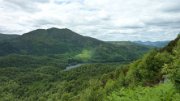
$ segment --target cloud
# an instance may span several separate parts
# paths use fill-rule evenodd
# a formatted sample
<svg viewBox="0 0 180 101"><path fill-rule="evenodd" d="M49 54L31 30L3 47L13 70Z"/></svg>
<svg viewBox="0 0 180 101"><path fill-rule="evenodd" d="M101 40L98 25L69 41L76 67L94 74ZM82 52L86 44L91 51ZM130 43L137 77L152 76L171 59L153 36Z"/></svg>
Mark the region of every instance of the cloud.
<svg viewBox="0 0 180 101"><path fill-rule="evenodd" d="M165 5L163 11L169 13L180 13L180 6L179 8L180 1L178 0L172 0L171 2L167 2L166 7ZM166 0L166 1L167 1L168 0Z"/></svg>
<svg viewBox="0 0 180 101"><path fill-rule="evenodd" d="M69 4L73 2L74 4L74 2L83 3L84 0L54 0L54 3L61 4Z"/></svg>
<svg viewBox="0 0 180 101"><path fill-rule="evenodd" d="M4 2L2 2L6 5L4 6L7 6L12 9L17 10L24 10L29 12L33 12L39 10L36 6L41 3L47 3L50 1L48 0L4 0Z"/></svg>
<svg viewBox="0 0 180 101"><path fill-rule="evenodd" d="M178 6L174 6L167 9L164 9L165 12L172 13L180 13L180 9L179 4Z"/></svg>
<svg viewBox="0 0 180 101"><path fill-rule="evenodd" d="M10 30L6 27L0 25L0 33L7 34L21 34L19 32L23 31L22 30L18 29L12 29Z"/></svg>
<svg viewBox="0 0 180 101"><path fill-rule="evenodd" d="M174 17L174 19L172 18L167 19L169 18L162 19L164 18L158 18L150 20L146 22L145 21L146 25L160 27L166 27L170 28L170 27L174 28L178 28L179 27L180 29L180 19L178 19L179 17L178 18Z"/></svg>
<svg viewBox="0 0 180 101"><path fill-rule="evenodd" d="M117 0L27 0L29 1L21 0L0 0L0 14L1 12L0 21L1 22L0 29L0 33L23 33L39 28L45 28L54 27L63 28L65 27L73 30L80 34L89 36L103 40L154 40L169 40L175 38L180 31L180 5L179 7L180 1L178 0Z"/></svg>

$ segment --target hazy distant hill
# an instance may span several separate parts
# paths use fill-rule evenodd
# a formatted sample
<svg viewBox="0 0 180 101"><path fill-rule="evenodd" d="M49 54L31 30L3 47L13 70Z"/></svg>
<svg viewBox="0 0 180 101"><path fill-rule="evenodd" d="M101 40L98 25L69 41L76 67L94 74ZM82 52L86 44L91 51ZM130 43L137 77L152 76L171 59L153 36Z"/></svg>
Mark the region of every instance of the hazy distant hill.
<svg viewBox="0 0 180 101"><path fill-rule="evenodd" d="M150 46L146 45L133 42L129 41L106 41L109 43L116 44L114 45L125 46L123 45L128 46L133 46L142 47L153 48Z"/></svg>
<svg viewBox="0 0 180 101"><path fill-rule="evenodd" d="M158 41L154 42L148 41L142 42L144 41L134 41L134 43L136 43L148 46L158 47L161 48L167 45L170 41Z"/></svg>
<svg viewBox="0 0 180 101"><path fill-rule="evenodd" d="M0 41L2 41L15 38L19 36L20 35L10 34L1 34L0 32Z"/></svg>

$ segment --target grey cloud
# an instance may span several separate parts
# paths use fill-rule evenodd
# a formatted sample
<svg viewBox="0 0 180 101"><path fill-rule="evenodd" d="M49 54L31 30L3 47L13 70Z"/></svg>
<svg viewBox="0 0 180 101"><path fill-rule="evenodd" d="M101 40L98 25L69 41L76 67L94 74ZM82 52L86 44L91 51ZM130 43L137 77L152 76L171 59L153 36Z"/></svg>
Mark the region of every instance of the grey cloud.
<svg viewBox="0 0 180 101"><path fill-rule="evenodd" d="M46 29L44 28L57 27L63 25L61 21L59 19L49 18L43 18L39 19L32 19L25 22L27 23L21 23L23 22L19 23L16 24L22 27L23 30L24 28L24 31L21 31L21 34L24 33L28 32L35 29L43 28ZM28 30L25 30L26 28Z"/></svg>
<svg viewBox="0 0 180 101"><path fill-rule="evenodd" d="M23 0L5 0L3 1L8 2L16 5L21 6L25 4L25 5L29 3L46 3L50 1L48 0L25 0L27 1Z"/></svg>
<svg viewBox="0 0 180 101"><path fill-rule="evenodd" d="M23 31L22 30L16 29L10 29L4 26L0 26L0 33L5 34L21 34L19 33Z"/></svg>
<svg viewBox="0 0 180 101"><path fill-rule="evenodd" d="M48 0L4 0L5 4L8 8L11 8L15 10L21 10L29 12L33 12L38 11L40 10L36 7L37 5L35 4L42 3L47 3L50 1Z"/></svg>
<svg viewBox="0 0 180 101"><path fill-rule="evenodd" d="M102 33L101 38L105 41L119 41L117 40L126 41L132 41L141 39L142 41L142 37L138 34L123 33L119 32L119 33L115 32L116 33L111 33L105 34L103 35Z"/></svg>
<svg viewBox="0 0 180 101"><path fill-rule="evenodd" d="M34 25L37 26L50 25L60 25L62 22L60 20L56 19L39 19L34 21Z"/></svg>
<svg viewBox="0 0 180 101"><path fill-rule="evenodd" d="M180 1L178 0L174 0L174 2L170 3L169 4L169 5L163 8L163 11L169 13L180 13L180 5L179 7Z"/></svg>
<svg viewBox="0 0 180 101"><path fill-rule="evenodd" d="M0 0L0 14L1 12L0 21L4 27L0 26L0 32L7 33L19 33L28 31L33 30L39 28L56 27L60 28L65 27L69 28L78 33L89 36L97 38L103 40L157 40L170 39L174 38L175 34L180 31L180 8L179 3L180 5L180 0L151 0L153 1L145 0L92 0L46 0ZM48 7L45 9L42 7ZM109 6L109 2L111 3Z"/></svg>
<svg viewBox="0 0 180 101"><path fill-rule="evenodd" d="M98 11L98 9L96 8L80 8L80 10L89 11L93 12L94 11Z"/></svg>
<svg viewBox="0 0 180 101"><path fill-rule="evenodd" d="M180 6L176 6L176 7L169 8L164 10L165 12L176 13L180 13Z"/></svg>
<svg viewBox="0 0 180 101"><path fill-rule="evenodd" d="M161 40L162 41L174 39L176 35L172 36L173 35L168 33L162 32L158 34L155 32L151 32L147 31L143 32L139 31L141 32L133 33L124 33L118 32L120 33L115 32L115 33L104 34L104 36L102 33L101 38L105 41L117 41L121 40L122 41L139 41L139 40L143 41L147 41L149 40L154 41L158 41L160 38ZM157 37L152 37L152 36L156 36ZM101 39L98 37L97 37L97 38Z"/></svg>
<svg viewBox="0 0 180 101"><path fill-rule="evenodd" d="M54 3L62 5L60 4L69 4L73 2L83 3L84 0L54 0Z"/></svg>
<svg viewBox="0 0 180 101"><path fill-rule="evenodd" d="M144 23L148 26L152 26L161 27L168 27L175 28L179 27L180 29L180 19L176 18L178 19L173 18L175 19L162 19L158 18L156 19L150 20Z"/></svg>
<svg viewBox="0 0 180 101"><path fill-rule="evenodd" d="M137 29L144 28L144 26L134 25L131 25L127 26L123 26L120 28L131 29Z"/></svg>
<svg viewBox="0 0 180 101"><path fill-rule="evenodd" d="M107 26L105 25L101 27L102 29L109 30L139 30L145 28L145 25L140 25L136 24L138 25L127 25L121 26L111 25Z"/></svg>

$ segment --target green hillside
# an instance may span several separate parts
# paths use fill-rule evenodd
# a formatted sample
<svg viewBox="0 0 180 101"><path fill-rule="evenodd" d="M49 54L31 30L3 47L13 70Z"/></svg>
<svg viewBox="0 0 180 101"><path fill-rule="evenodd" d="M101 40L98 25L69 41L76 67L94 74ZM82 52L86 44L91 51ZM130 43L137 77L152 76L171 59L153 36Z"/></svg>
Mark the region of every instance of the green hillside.
<svg viewBox="0 0 180 101"><path fill-rule="evenodd" d="M10 34L1 34L0 32L0 41L3 41L16 38L20 35Z"/></svg>
<svg viewBox="0 0 180 101"><path fill-rule="evenodd" d="M91 38L82 36L68 29L62 29L52 28L50 29L39 29L26 33L19 37L13 40L7 42L1 43L1 47L4 45L7 45L3 47L9 47L16 51L14 51L1 53L1 55L4 55L14 53L22 54L39 55L56 54L60 54L68 52L77 52L86 47L92 47L103 43L104 42ZM3 48L2 47L1 50L3 52Z"/></svg>
<svg viewBox="0 0 180 101"><path fill-rule="evenodd" d="M63 66L58 64L63 62L63 59L59 59L58 57L64 57L62 56L37 56L15 55L13 58L11 55L4 57L0 57L1 64L4 63L4 68L0 68L0 101L53 101L178 101L180 97L180 89L179 85L180 73L180 57L180 42L179 37L171 42L165 47L159 50L154 50L148 53L141 58L128 65L123 65L119 63L109 63L85 64L80 66L80 67L65 71ZM27 63L22 66L21 61ZM10 63L13 59L14 65ZM88 51L84 51L83 53L88 53ZM56 59L56 61L53 60Z"/></svg>
<svg viewBox="0 0 180 101"><path fill-rule="evenodd" d="M153 50L150 52L144 55L142 58L135 61L128 65L118 66L119 68L109 73L107 73L101 76L101 79L98 80L94 86L92 83L91 87L86 89L83 93L80 98L80 100L85 101L179 101L180 97L180 36L178 36L175 40L171 41L167 46L161 49L157 50Z"/></svg>
<svg viewBox="0 0 180 101"><path fill-rule="evenodd" d="M72 64L76 63L87 62L128 62L136 59L140 57L143 53L147 52L150 48L149 47L141 46L135 44L131 45L126 44L122 45L116 45L109 43L104 42L93 38L80 35L68 29L63 29L51 28L49 29L38 29L22 35L14 39L9 40L0 42L0 55L6 57L9 55L12 57L17 58L16 56L19 55L23 55L27 57L30 56L35 56L44 57L42 56L52 57L56 59L63 59L64 63ZM10 54L18 54L16 55L12 55ZM10 60L9 63L11 63Z"/></svg>
<svg viewBox="0 0 180 101"><path fill-rule="evenodd" d="M180 50L180 36L179 36L165 47L160 49L155 49L142 56L141 56L145 50L149 48L130 43L125 42L121 44L108 43L73 33L67 29L59 29L54 28L46 30L37 30L30 32L10 41L4 41L1 44L8 42L7 46L13 46L6 49L15 47L17 50L16 52L12 51L6 55L0 56L0 101L179 101L180 97ZM57 47L65 45L64 41L72 47L79 47L73 51L66 48L66 52L53 50ZM84 62L84 64L79 65L79 67L67 70L66 68L69 63L73 63L76 62ZM142 57L129 64L122 64L124 63L131 62L127 59L135 59L139 56ZM42 53L35 53L40 50L44 50L47 44L49 44L47 51L42 51ZM81 44L77 44L76 39L83 40L85 41ZM75 35L74 37L66 36L67 33ZM122 61L120 57L117 56L128 57ZM63 33L52 34L58 31L63 31ZM1 52L6 50L1 48ZM57 43L56 47L53 45ZM61 38L62 35L65 38ZM37 46L39 50L36 50ZM137 56L136 58L133 55Z"/></svg>

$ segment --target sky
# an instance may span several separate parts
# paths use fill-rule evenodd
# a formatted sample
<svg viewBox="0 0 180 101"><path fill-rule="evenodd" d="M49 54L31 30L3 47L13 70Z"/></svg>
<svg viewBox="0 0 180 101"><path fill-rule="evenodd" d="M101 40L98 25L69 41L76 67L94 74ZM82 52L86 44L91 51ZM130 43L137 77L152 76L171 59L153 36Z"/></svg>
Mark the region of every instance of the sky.
<svg viewBox="0 0 180 101"><path fill-rule="evenodd" d="M49 28L53 27L62 28L67 28L72 30L82 35L93 37L101 40L108 41L158 41L171 40L175 38L180 31L180 0L0 0L0 33L9 34L22 34L36 29L43 28Z"/></svg>

